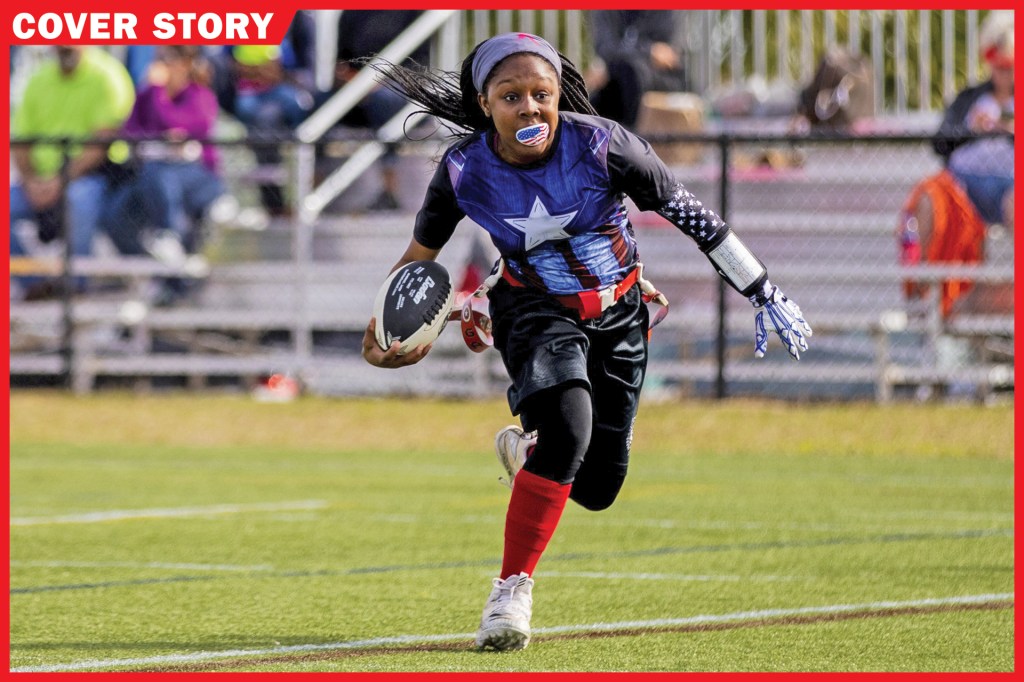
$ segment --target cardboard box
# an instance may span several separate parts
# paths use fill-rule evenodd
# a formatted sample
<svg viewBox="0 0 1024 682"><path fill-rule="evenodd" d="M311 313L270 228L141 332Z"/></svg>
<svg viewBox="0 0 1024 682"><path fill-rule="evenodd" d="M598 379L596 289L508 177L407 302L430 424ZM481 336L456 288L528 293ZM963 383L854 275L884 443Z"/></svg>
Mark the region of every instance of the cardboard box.
<svg viewBox="0 0 1024 682"><path fill-rule="evenodd" d="M703 130L704 112L704 101L695 93L650 91L644 94L637 123L637 133L646 139L652 136L688 133L696 133ZM689 165L699 163L703 157L705 145L691 142L668 142L656 143L652 142L652 146L661 159L667 164Z"/></svg>

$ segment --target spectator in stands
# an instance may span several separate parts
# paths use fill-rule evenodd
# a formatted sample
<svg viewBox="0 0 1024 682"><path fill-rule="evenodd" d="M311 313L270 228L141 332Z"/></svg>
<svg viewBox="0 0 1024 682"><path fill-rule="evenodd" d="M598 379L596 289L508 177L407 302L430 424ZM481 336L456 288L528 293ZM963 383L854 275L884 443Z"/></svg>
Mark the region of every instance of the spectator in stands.
<svg viewBox="0 0 1024 682"><path fill-rule="evenodd" d="M592 104L600 115L618 122L631 129L635 128L640 112L643 94L648 91L682 91L688 88L681 46L683 41L684 13L674 10L596 10L588 12L595 51L601 61L589 76Z"/></svg>
<svg viewBox="0 0 1024 682"><path fill-rule="evenodd" d="M107 230L119 250L126 254L139 254L146 250L162 261L182 265L187 253L194 253L199 248L201 220L215 200L224 193L225 187L218 173L218 153L214 146L198 142L211 135L218 113L217 98L209 86L209 67L197 46L160 46L147 79L149 84L140 93L122 134L126 139L144 140L136 144L133 156L135 175L114 189L103 214Z"/></svg>
<svg viewBox="0 0 1024 682"><path fill-rule="evenodd" d="M281 45L242 45L230 47L214 62L217 69L217 93L222 107L245 125L254 144L253 149L261 169L271 175L280 175L281 151L275 142L299 125L314 107L313 70L315 59L315 26L311 12L303 10L296 13ZM263 205L273 216L287 213L280 177L269 177L260 182L260 194Z"/></svg>
<svg viewBox="0 0 1024 682"><path fill-rule="evenodd" d="M61 145L39 143L28 146L12 146L16 177L10 187L11 255L26 255L26 246L16 229L16 224L27 220L35 222L37 239L44 243L63 236L71 241L72 252L77 256L90 255L111 174L116 174L119 148L115 146L75 144L70 147L66 169ZM55 50L56 59L43 64L31 77L11 120L12 138L66 138L90 140L114 135L131 112L135 96L131 78L121 62L98 47L58 46ZM21 278L18 282L27 298L53 293L53 282Z"/></svg>
<svg viewBox="0 0 1024 682"><path fill-rule="evenodd" d="M991 11L983 24L980 39L982 56L989 70L989 78L982 84L967 88L958 95L947 110L934 142L935 151L943 157L948 168L964 188L983 219L989 223L1001 223L1013 229L1013 193L1014 175L1012 134L1014 117L1014 13L1010 11ZM1007 133L994 137L973 137L993 133Z"/></svg>
<svg viewBox="0 0 1024 682"><path fill-rule="evenodd" d="M969 263L982 261L986 224L1001 224L1013 231L1014 152L1012 139L1014 110L1014 16L1012 11L991 11L982 25L980 40L982 56L990 71L990 78L979 85L968 87L959 94L945 112L944 119L933 141L934 150L944 159L944 170L921 181L914 189L906 202L898 232L902 248L901 254L903 263L930 262ZM942 284L941 303L943 314L951 314L958 299L975 287L975 292L959 304L957 308L1007 307L1009 290L999 293L991 286L974 286L970 281L947 281ZM908 282L906 292L910 298L921 297L928 288Z"/></svg>
<svg viewBox="0 0 1024 682"><path fill-rule="evenodd" d="M137 92L142 90L148 83L150 68L157 56L157 45L128 45L125 50L124 63L131 76Z"/></svg>
<svg viewBox="0 0 1024 682"><path fill-rule="evenodd" d="M422 14L422 10L342 10L338 24L337 59L335 73L335 89L339 89L349 82L363 66L358 60L378 54ZM380 86L372 91L350 112L341 121L341 125L377 130L402 109L406 103L402 97L386 87ZM383 187L379 195L370 205L370 210L392 210L398 208L397 147L389 144L381 162ZM415 63L427 67L429 56L429 44L425 43L415 50L405 64Z"/></svg>

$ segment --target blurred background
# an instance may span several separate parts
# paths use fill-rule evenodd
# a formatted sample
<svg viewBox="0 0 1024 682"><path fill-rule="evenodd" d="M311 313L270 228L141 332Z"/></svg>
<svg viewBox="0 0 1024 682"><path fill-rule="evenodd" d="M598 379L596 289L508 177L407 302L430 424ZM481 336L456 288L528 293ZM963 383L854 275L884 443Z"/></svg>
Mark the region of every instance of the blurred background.
<svg viewBox="0 0 1024 682"><path fill-rule="evenodd" d="M753 358L753 314L747 302L721 282L697 247L656 214L631 211L646 275L669 297L672 312L654 334L646 390L648 399L751 397L822 400L1005 402L1013 397L1013 13L976 10L455 11L321 10L297 12L284 43L275 46L11 48L11 218L10 387L59 387L82 393L111 389L251 392L263 400L288 400L299 394L500 397L508 382L497 352L470 353L455 328L445 330L427 361L395 373L376 369L360 359L360 344L376 291L410 239L414 217L450 132L382 88L358 59L377 55L451 71L480 40L512 29L542 35L582 68L598 111L644 136L694 194L726 219L767 265L774 280L800 304L814 331L810 351L794 364L775 339L763 361ZM471 291L489 269L497 253L467 218L440 257L460 291ZM62 95L59 82L90 83Z"/></svg>

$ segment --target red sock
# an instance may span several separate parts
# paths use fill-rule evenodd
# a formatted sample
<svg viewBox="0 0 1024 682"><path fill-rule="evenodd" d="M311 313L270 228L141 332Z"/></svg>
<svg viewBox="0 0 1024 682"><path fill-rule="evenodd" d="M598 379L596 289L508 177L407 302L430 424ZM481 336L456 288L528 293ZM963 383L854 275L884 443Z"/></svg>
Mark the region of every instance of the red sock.
<svg viewBox="0 0 1024 682"><path fill-rule="evenodd" d="M517 473L506 517L504 553L500 579L524 572L531 575L555 530L566 503L572 486L560 484L522 470Z"/></svg>

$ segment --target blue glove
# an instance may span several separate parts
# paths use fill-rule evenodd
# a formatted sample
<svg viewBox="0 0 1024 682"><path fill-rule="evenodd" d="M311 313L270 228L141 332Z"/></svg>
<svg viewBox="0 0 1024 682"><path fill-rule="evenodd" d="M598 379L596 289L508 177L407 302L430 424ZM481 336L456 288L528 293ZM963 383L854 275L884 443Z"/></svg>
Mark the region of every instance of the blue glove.
<svg viewBox="0 0 1024 682"><path fill-rule="evenodd" d="M803 317L802 312L797 304L786 297L778 287L766 282L764 291L750 297L751 302L755 305L756 312L755 323L755 357L762 358L767 350L768 334L764 320L766 313L774 331L780 337L794 359L799 360L800 352L808 349L806 338L812 336L812 329Z"/></svg>

